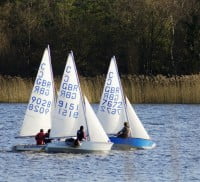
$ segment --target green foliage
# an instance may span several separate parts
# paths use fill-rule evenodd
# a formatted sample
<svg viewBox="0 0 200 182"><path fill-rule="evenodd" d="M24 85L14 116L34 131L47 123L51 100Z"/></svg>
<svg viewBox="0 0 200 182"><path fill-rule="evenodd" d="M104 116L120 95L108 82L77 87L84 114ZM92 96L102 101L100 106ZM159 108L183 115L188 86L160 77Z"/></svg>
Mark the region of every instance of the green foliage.
<svg viewBox="0 0 200 182"><path fill-rule="evenodd" d="M56 75L62 74L68 52L73 49L78 70L83 76L92 76L106 73L111 56L116 55L120 72L126 74L145 74L149 75L164 74L187 74L198 73L200 69L200 2L197 0L186 1L182 0L178 1L172 0L116 0L43 0L9 0L0 2L0 73L5 74L27 76L35 76L44 49L49 43L51 49L53 68Z"/></svg>

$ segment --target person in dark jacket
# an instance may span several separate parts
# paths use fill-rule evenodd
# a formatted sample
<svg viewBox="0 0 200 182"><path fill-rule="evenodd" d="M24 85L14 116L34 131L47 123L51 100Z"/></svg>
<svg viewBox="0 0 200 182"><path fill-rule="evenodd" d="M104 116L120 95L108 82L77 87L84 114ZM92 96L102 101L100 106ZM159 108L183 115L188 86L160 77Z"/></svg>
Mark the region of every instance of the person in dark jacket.
<svg viewBox="0 0 200 182"><path fill-rule="evenodd" d="M44 138L45 136L44 141L45 144L50 143L52 139L48 138L50 137L50 131L52 130L48 129L47 134L46 132Z"/></svg>
<svg viewBox="0 0 200 182"><path fill-rule="evenodd" d="M77 132L77 139L80 141L84 141L82 140L86 139L85 132L84 131L84 127L82 126L80 126L80 128Z"/></svg>
<svg viewBox="0 0 200 182"><path fill-rule="evenodd" d="M36 134L38 135L35 136L36 144L39 145L43 145L44 144L44 140L45 136L43 129L40 129L40 132Z"/></svg>
<svg viewBox="0 0 200 182"><path fill-rule="evenodd" d="M77 137L75 141L74 140L74 144L75 146L79 146L80 145L80 141L82 141L86 139L86 136L84 131L84 127L82 126L80 126L80 128L77 132Z"/></svg>
<svg viewBox="0 0 200 182"><path fill-rule="evenodd" d="M123 130L121 130L117 133L117 137L124 138L128 138L130 135L130 129L127 122L124 122L124 127L121 129Z"/></svg>

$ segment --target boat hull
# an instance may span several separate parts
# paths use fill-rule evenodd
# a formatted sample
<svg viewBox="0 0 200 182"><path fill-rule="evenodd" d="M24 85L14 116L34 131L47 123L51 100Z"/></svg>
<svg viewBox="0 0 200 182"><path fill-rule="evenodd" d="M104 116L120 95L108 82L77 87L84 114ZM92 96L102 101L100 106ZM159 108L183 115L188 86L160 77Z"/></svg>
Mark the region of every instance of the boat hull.
<svg viewBox="0 0 200 182"><path fill-rule="evenodd" d="M111 136L113 137L109 137L109 138L114 144L112 148L113 149L135 149L133 148L138 149L151 149L155 147L156 145L153 141L145 139L139 138L122 138Z"/></svg>
<svg viewBox="0 0 200 182"><path fill-rule="evenodd" d="M63 141L62 142L58 142L52 143L47 144L46 149L45 147L46 152L59 153L82 153L99 152L103 152L110 151L113 144L113 143L96 142L86 141L82 142L80 146L74 146L74 144L70 143L72 144Z"/></svg>
<svg viewBox="0 0 200 182"><path fill-rule="evenodd" d="M45 150L46 145L42 145L30 144L25 144L23 145L19 145L13 146L13 151L20 151L18 152L22 151L20 152L27 151L40 152L44 152Z"/></svg>

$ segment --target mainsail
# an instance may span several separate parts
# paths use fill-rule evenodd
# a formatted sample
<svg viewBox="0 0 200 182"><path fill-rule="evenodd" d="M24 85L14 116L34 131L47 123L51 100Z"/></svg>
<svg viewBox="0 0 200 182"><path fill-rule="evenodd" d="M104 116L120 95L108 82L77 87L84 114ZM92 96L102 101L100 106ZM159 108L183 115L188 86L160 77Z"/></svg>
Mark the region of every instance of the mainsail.
<svg viewBox="0 0 200 182"><path fill-rule="evenodd" d="M52 128L50 136L53 137L59 137L76 136L77 129L82 125L86 127L84 114L83 113L83 104L81 94L81 90L74 60L73 55L71 52L68 56L67 62L64 71L57 100L56 107L53 114L52 124Z"/></svg>
<svg viewBox="0 0 200 182"><path fill-rule="evenodd" d="M29 101L24 119L20 134L20 136L34 136L40 129L44 129L44 131L46 131L51 128L51 118L52 110L54 107L54 83L52 69L50 53L49 45L45 50L42 59L37 75L31 95Z"/></svg>
<svg viewBox="0 0 200 182"><path fill-rule="evenodd" d="M123 91L122 90L121 85L118 74L115 57L112 57L107 75L100 103L97 115L103 126L107 134L116 134L123 126L123 122L127 121L126 116L124 105Z"/></svg>

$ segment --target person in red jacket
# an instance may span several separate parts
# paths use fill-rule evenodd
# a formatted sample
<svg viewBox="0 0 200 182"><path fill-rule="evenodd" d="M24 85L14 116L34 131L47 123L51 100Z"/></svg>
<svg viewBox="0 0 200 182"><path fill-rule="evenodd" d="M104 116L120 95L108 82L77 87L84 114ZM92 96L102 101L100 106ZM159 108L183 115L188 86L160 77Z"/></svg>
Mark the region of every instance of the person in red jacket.
<svg viewBox="0 0 200 182"><path fill-rule="evenodd" d="M40 132L38 133L37 134L35 137L37 145L43 145L44 143L45 135L43 129L40 129Z"/></svg>

